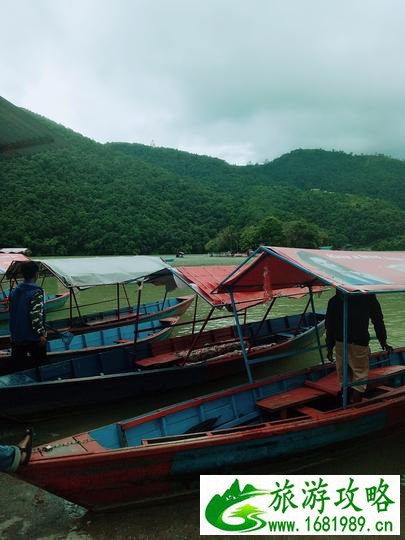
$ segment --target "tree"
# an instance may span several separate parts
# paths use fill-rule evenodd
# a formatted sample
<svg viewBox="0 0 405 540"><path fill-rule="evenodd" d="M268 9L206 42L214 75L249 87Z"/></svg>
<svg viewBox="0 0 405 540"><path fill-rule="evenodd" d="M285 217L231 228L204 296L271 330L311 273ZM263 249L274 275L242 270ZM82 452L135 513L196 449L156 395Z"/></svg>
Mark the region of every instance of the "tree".
<svg viewBox="0 0 405 540"><path fill-rule="evenodd" d="M286 245L291 247L312 248L317 248L327 242L327 234L317 226L302 219L291 221L284 224L283 228L283 232L285 236Z"/></svg>

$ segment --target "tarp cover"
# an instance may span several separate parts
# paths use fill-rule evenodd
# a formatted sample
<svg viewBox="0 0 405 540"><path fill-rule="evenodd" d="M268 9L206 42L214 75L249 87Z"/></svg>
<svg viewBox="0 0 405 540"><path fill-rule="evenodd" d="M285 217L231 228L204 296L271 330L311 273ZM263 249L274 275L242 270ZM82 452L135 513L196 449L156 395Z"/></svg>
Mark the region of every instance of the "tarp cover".
<svg viewBox="0 0 405 540"><path fill-rule="evenodd" d="M238 267L235 266L195 266L191 267L178 267L172 269L173 273L208 302L215 307L228 306L231 304L230 295L225 292L215 292L221 282ZM264 290L258 288L255 290L242 290L234 293L235 302L240 309L262 303L268 299ZM304 296L308 291L301 288L292 287L294 288L281 289L277 290L272 296Z"/></svg>
<svg viewBox="0 0 405 540"><path fill-rule="evenodd" d="M14 260L15 261L28 261L28 258L22 254L16 253L0 253L0 273L5 273L8 269Z"/></svg>
<svg viewBox="0 0 405 540"><path fill-rule="evenodd" d="M67 287L85 287L101 285L108 285L120 283L127 283L145 278L157 272L168 269L170 267L158 257L148 256L112 256L110 257L89 257L67 258L47 258L35 259L35 262L40 263L40 271L42 275L53 275L58 279ZM10 268L10 273L18 272L17 264Z"/></svg>
<svg viewBox="0 0 405 540"><path fill-rule="evenodd" d="M237 291L261 291L273 292L287 287L329 284L349 293L368 293L405 291L405 252L399 251L388 252L372 251L343 251L277 247L270 247L262 246L258 251L258 255L241 267L233 274L223 281L218 290L223 293L231 286Z"/></svg>
<svg viewBox="0 0 405 540"><path fill-rule="evenodd" d="M18 247L14 248L4 248L0 249L0 254L3 253L10 254L8 253L19 254L25 254L28 252L28 248L25 248Z"/></svg>

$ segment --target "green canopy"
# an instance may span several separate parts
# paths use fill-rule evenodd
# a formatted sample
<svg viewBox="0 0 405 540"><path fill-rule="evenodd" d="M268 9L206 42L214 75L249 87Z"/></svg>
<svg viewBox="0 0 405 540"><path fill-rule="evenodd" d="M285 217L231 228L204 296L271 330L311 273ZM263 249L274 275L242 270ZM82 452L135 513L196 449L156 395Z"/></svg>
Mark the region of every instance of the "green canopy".
<svg viewBox="0 0 405 540"><path fill-rule="evenodd" d="M104 257L51 258L33 259L40 265L40 275L54 276L64 285L68 288L75 287L88 287L100 285L108 285L120 283L127 283L148 278L156 274L164 274L168 272L170 267L158 257L150 256L106 256ZM10 267L6 275L8 277L18 277L20 264L15 261Z"/></svg>

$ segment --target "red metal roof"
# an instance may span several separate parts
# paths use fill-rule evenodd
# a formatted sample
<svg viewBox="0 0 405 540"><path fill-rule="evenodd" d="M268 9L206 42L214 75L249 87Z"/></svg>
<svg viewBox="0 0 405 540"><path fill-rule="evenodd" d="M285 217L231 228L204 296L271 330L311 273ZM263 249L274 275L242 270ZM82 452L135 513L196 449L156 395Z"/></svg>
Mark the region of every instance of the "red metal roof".
<svg viewBox="0 0 405 540"><path fill-rule="evenodd" d="M235 292L243 291L258 292L270 288L272 292L290 287L308 287L308 285L317 286L328 284L350 293L362 292L364 293L405 291L405 252L397 251L389 252L367 251L344 251L275 247L262 246L258 251L258 255L251 260L240 266L238 270L224 280L218 288L220 292L227 291L231 285Z"/></svg>
<svg viewBox="0 0 405 540"><path fill-rule="evenodd" d="M25 255L17 253L0 253L0 273L5 273L13 261L27 261L29 260Z"/></svg>
<svg viewBox="0 0 405 540"><path fill-rule="evenodd" d="M238 267L235 266L195 266L191 267L178 267L173 269L177 276L208 302L212 305L217 307L230 305L230 295L225 292L215 292L222 281ZM269 299L267 292L259 288L255 290L241 290L234 293L235 301L241 309L265 302ZM304 296L308 291L301 288L293 287L289 287L276 290L271 296Z"/></svg>

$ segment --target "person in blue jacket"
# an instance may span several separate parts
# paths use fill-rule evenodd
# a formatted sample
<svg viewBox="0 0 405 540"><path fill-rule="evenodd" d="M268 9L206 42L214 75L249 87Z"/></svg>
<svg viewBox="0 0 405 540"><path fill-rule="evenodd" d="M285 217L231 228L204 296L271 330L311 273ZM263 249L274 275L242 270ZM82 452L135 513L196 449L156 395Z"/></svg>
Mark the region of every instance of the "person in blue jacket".
<svg viewBox="0 0 405 540"><path fill-rule="evenodd" d="M30 460L32 447L32 431L28 429L22 441L17 445L0 445L0 472L15 472L18 468L27 464Z"/></svg>
<svg viewBox="0 0 405 540"><path fill-rule="evenodd" d="M46 336L44 310L44 290L35 283L38 277L39 267L34 261L29 261L22 264L21 269L24 279L25 280L10 292L9 303L10 316L9 321L12 351L12 359L16 371L32 368L46 361Z"/></svg>

